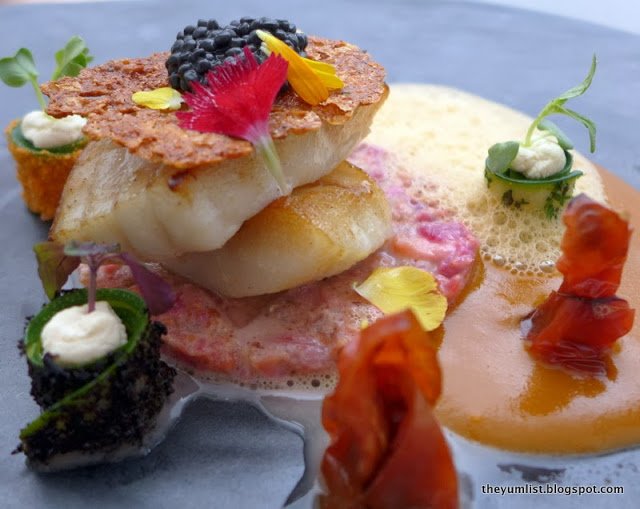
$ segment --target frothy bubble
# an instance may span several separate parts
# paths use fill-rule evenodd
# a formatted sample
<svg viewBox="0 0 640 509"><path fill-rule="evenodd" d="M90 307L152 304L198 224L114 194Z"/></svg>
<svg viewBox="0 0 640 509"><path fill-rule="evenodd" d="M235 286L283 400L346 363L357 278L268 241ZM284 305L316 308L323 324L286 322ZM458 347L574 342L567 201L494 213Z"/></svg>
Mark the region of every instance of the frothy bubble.
<svg viewBox="0 0 640 509"><path fill-rule="evenodd" d="M314 396L321 397L334 389L337 383L337 375L336 371L319 372L303 376L293 374L281 377L264 377L242 378L195 370L170 358L170 362L180 369L204 383L219 385L232 384L246 390L253 391L256 395L265 394L276 395L280 393L293 394L299 394L305 397Z"/></svg>
<svg viewBox="0 0 640 509"><path fill-rule="evenodd" d="M416 198L426 195L430 203L437 203L439 208L450 210L454 216L471 229L481 243L481 258L516 275L531 276L551 276L556 274L554 261L561 255L559 246L564 230L562 220L548 220L542 210L522 210L504 207L500 198L489 191L484 178L484 165L489 147L499 141L522 139L531 121L527 116L503 106L454 89L429 85L396 85L391 88L390 97L375 118L371 133L366 142L378 145L394 153L414 178L413 194ZM595 167L579 154L574 154L574 167L583 171L585 176L578 178L574 194L585 192L597 201L606 202L602 183ZM435 183L426 190L424 180Z"/></svg>

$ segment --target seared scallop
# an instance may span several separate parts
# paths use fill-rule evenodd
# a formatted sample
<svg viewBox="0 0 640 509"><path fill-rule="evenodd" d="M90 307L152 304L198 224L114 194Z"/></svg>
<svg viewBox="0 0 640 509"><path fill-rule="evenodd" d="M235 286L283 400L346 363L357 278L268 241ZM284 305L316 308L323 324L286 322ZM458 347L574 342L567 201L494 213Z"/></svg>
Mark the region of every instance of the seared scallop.
<svg viewBox="0 0 640 509"><path fill-rule="evenodd" d="M84 133L93 140L68 179L51 233L53 240L66 241L71 239L116 242L146 261L160 261L193 252L210 251L219 248L236 233L244 221L293 188L315 181L330 172L367 134L374 115L388 95L383 68L372 60L367 53L348 43L311 37L306 51L311 58L333 65L344 84L344 89L332 90L327 100L315 107L305 103L289 88L278 96L270 114L269 125L281 162L287 185L282 193L249 142L218 134L196 132L179 127L175 112L151 110L137 105L130 99L134 92L168 86L168 77L165 65L168 54L158 53L146 58L116 60L84 70L75 78L67 77L44 85L43 90L50 98L48 113L56 117L76 113L88 118Z"/></svg>
<svg viewBox="0 0 640 509"><path fill-rule="evenodd" d="M391 212L384 193L373 180L361 170L346 162L342 162L328 175L311 184L296 188L291 195L277 200L243 224L242 228L221 248L210 252L190 253L162 263L170 270L194 280L201 286L231 297L243 297L277 292L337 274L349 268L379 248L391 234Z"/></svg>

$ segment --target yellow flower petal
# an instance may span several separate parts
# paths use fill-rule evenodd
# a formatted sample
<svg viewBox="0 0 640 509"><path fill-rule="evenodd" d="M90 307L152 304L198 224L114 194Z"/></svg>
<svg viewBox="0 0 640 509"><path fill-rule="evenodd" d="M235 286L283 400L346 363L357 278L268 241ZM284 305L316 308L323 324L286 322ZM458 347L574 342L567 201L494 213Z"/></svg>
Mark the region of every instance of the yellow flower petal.
<svg viewBox="0 0 640 509"><path fill-rule="evenodd" d="M337 75L320 71L315 70L314 72L328 89L341 89L345 86L343 82Z"/></svg>
<svg viewBox="0 0 640 509"><path fill-rule="evenodd" d="M180 109L182 102L182 97L180 93L171 87L164 87L149 91L143 91L135 92L132 96L132 101L138 105L152 109L161 110L175 110Z"/></svg>
<svg viewBox="0 0 640 509"><path fill-rule="evenodd" d="M314 61L302 57L280 39L265 31L257 30L256 33L265 44L268 50L281 56L289 63L287 79L297 94L306 102L312 105L318 104L328 98L330 89L342 88L344 83L336 76L334 67L329 64Z"/></svg>
<svg viewBox="0 0 640 509"><path fill-rule="evenodd" d="M336 71L333 65L323 62L313 60L306 58L302 59L313 69L323 82L328 89L340 89L344 87L344 82L336 75Z"/></svg>
<svg viewBox="0 0 640 509"><path fill-rule="evenodd" d="M376 269L362 284L354 286L354 290L386 314L396 313L409 308L413 311L423 328L428 331L436 329L443 322L447 308L447 300L438 290L436 281L433 275L428 272L409 266L389 268L385 267Z"/></svg>
<svg viewBox="0 0 640 509"><path fill-rule="evenodd" d="M335 74L335 67L329 63L317 61L308 58L300 57L311 67L316 71Z"/></svg>

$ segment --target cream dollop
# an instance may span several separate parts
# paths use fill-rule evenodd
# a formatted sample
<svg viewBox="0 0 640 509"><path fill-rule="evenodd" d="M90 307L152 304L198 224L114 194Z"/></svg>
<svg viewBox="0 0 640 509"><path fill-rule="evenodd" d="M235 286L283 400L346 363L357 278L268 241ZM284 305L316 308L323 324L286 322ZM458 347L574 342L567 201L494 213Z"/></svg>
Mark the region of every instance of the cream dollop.
<svg viewBox="0 0 640 509"><path fill-rule="evenodd" d="M530 145L526 146L520 145L517 155L511 164L511 168L521 173L526 177L532 179L539 179L549 177L561 171L564 167L566 163L566 157L555 136L547 131L538 131L533 137Z"/></svg>
<svg viewBox="0 0 640 509"><path fill-rule="evenodd" d="M40 110L30 112L23 117L21 124L21 129L24 137L32 143L35 147L45 149L58 147L78 141L83 137L82 130L88 120L78 115L72 115L58 119L50 116Z"/></svg>
<svg viewBox="0 0 640 509"><path fill-rule="evenodd" d="M125 326L107 302L98 301L93 312L87 313L88 305L69 307L55 314L45 325L41 334L43 352L52 355L56 363L64 367L85 364L100 359L126 343L127 337Z"/></svg>

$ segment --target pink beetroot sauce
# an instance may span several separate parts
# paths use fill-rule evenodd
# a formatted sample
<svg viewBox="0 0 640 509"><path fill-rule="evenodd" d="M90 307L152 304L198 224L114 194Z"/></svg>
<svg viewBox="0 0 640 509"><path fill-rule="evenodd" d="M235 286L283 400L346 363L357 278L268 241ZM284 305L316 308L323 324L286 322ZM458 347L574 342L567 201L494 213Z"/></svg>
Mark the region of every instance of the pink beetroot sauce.
<svg viewBox="0 0 640 509"><path fill-rule="evenodd" d="M427 198L436 185L427 181L419 182L399 166L393 155L376 146L363 144L356 149L349 160L370 174L386 193L393 211L394 236L379 250L347 271L332 277L273 295L236 299L226 298L201 288L186 279L160 271L175 290L178 299L173 309L155 318L165 324L169 332L165 339L165 353L190 368L247 381L268 378L298 377L334 372L337 351L358 334L364 320L371 322L383 314L352 289L353 283L361 283L379 266L412 265L433 273L450 304L454 303L470 279L479 244L463 224L452 219L448 211L439 209ZM101 268L98 285L105 287L135 288L127 266L110 265Z"/></svg>

